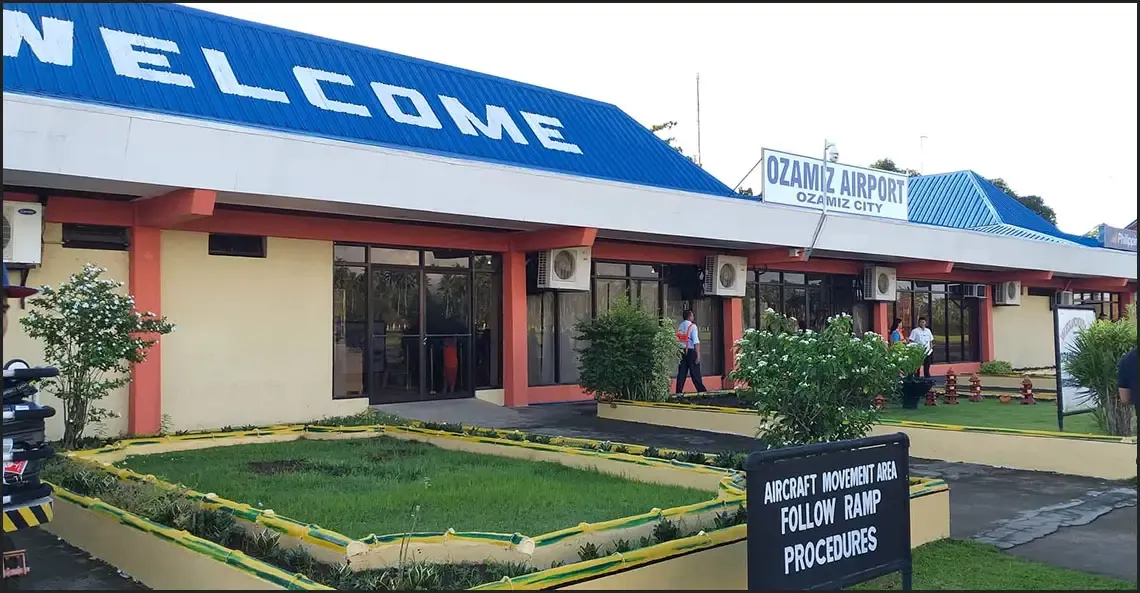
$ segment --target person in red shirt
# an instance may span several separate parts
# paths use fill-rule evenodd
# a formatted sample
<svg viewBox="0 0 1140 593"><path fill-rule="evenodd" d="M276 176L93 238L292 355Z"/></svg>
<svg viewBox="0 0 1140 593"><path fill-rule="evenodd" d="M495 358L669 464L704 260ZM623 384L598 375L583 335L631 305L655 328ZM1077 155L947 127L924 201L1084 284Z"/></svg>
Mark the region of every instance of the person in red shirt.
<svg viewBox="0 0 1140 593"><path fill-rule="evenodd" d="M449 393L454 392L457 382L459 362L458 361L458 350L455 338L445 338L442 352L443 370L445 385L445 393Z"/></svg>

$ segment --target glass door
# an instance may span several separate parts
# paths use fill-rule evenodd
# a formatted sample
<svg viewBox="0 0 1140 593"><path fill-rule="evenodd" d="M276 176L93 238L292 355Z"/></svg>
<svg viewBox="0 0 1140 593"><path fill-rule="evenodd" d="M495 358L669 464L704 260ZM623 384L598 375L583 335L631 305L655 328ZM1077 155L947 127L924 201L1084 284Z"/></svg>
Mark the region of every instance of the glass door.
<svg viewBox="0 0 1140 593"><path fill-rule="evenodd" d="M370 369L371 381L370 404L420 400L422 380L421 291L421 270L373 266L371 270L372 286L371 352Z"/></svg>
<svg viewBox="0 0 1140 593"><path fill-rule="evenodd" d="M424 396L428 399L443 399L470 396L474 393L472 371L473 351L471 306L472 298L471 273L466 270L460 272L425 272L424 277L424 330L422 342L424 346Z"/></svg>

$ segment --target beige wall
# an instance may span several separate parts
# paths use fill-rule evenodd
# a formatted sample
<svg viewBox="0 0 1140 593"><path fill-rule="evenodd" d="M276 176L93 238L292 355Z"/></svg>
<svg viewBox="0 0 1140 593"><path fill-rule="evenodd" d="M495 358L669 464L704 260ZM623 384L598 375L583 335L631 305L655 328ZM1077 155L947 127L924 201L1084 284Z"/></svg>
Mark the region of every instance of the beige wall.
<svg viewBox="0 0 1140 593"><path fill-rule="evenodd" d="M994 352L995 359L1007 361L1015 368L1036 368L1053 366L1055 362L1053 327L1053 320L1049 297L1028 296L1023 286L1020 306L993 306Z"/></svg>
<svg viewBox="0 0 1140 593"><path fill-rule="evenodd" d="M208 255L207 234L178 231L162 231L162 312L178 329L164 338L162 349L162 407L174 430L307 421L325 416L355 413L367 407L367 399L332 401L332 243L268 237L266 259Z"/></svg>
<svg viewBox="0 0 1140 593"><path fill-rule="evenodd" d="M79 271L89 262L109 270L102 277L125 282L120 291L129 291L129 252L79 249L64 249L61 244L62 238L62 225L55 223L44 223L42 266L31 270L27 282L28 286L57 285L66 280L70 275ZM10 301L9 328L3 342L4 361L16 358L25 360L32 365L44 364L42 347L39 342L28 337L18 320L31 308L30 301L26 310L21 310L17 301ZM117 412L120 417L109 419L86 430L87 436L113 436L125 432L127 424L128 387L123 386L99 402L99 406ZM63 406L59 399L41 392L41 403L54 407L57 411L56 416L47 420L45 428L49 441L63 438ZM19 271L12 270L9 277L12 282L19 282Z"/></svg>

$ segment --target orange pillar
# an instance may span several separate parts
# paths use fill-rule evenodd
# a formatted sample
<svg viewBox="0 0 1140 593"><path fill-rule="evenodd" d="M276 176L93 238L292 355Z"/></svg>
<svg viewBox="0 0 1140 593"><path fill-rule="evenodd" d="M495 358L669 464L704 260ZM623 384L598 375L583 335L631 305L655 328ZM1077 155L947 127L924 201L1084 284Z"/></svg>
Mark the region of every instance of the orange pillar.
<svg viewBox="0 0 1140 593"><path fill-rule="evenodd" d="M525 251L508 251L503 254L503 371L504 405L510 407L528 405L527 327Z"/></svg>
<svg viewBox="0 0 1140 593"><path fill-rule="evenodd" d="M725 388L731 388L731 382L728 378L735 367L735 344L743 335L743 298L728 298L723 300L723 322L722 333L724 341L724 366Z"/></svg>
<svg viewBox="0 0 1140 593"><path fill-rule="evenodd" d="M1119 310L1118 314L1119 318L1123 318L1126 315L1128 307L1132 304L1134 293L1128 291L1120 293Z"/></svg>
<svg viewBox="0 0 1140 593"><path fill-rule="evenodd" d="M161 232L158 228L140 227L132 227L129 258L129 289L135 300L135 310L161 315L161 269L160 252ZM161 418L161 341L151 347L144 362L132 365L128 409L128 431L132 434L154 434L160 430Z"/></svg>
<svg viewBox="0 0 1140 593"><path fill-rule="evenodd" d="M992 301L990 298L980 299L979 310L980 354L981 362L985 362L994 360L993 311Z"/></svg>
<svg viewBox="0 0 1140 593"><path fill-rule="evenodd" d="M890 325L894 321L889 318L889 313L888 302L876 302L873 307L872 317L873 331L885 340L889 342Z"/></svg>

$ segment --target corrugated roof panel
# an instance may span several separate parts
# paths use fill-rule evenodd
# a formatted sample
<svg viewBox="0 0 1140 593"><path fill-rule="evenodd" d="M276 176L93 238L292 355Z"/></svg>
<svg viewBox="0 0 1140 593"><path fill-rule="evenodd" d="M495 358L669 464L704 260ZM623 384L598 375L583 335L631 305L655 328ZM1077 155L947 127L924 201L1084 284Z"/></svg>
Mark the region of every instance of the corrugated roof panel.
<svg viewBox="0 0 1140 593"><path fill-rule="evenodd" d="M943 174L920 176L910 178L908 193L908 218L912 222L963 229L973 228L978 226L996 224L1000 222L965 172L956 172Z"/></svg>
<svg viewBox="0 0 1140 593"><path fill-rule="evenodd" d="M1013 225L1005 224L992 225L977 227L972 230L989 234L1027 239L1062 244L1073 244L1072 242L1062 239Z"/></svg>
<svg viewBox="0 0 1140 593"><path fill-rule="evenodd" d="M968 172L975 180L1003 222L1042 233L1053 235L1062 232L1055 226L984 178L972 171Z"/></svg>
<svg viewBox="0 0 1140 593"><path fill-rule="evenodd" d="M731 189L671 148L615 106L569 94L378 50L236 19L173 4L127 3L5 3L5 31L33 25L24 35L44 36L44 17L73 23L73 53L65 57L66 45L50 42L33 46L23 42L17 56L4 58L3 90L217 121L287 132L507 164L576 175L707 194L733 196ZM222 51L242 91L224 92L209 65L203 48ZM100 28L151 38L134 38L133 53L127 44L110 52ZM387 112L371 85L376 82L411 89L389 101ZM297 66L321 70L324 81L313 83L307 95L293 69ZM454 97L478 122L450 115L443 97ZM502 125L490 125L488 112L498 113ZM161 65L137 65L139 56ZM310 101L316 87L327 96ZM540 121L524 112L554 118ZM58 27L48 37L62 33Z"/></svg>

